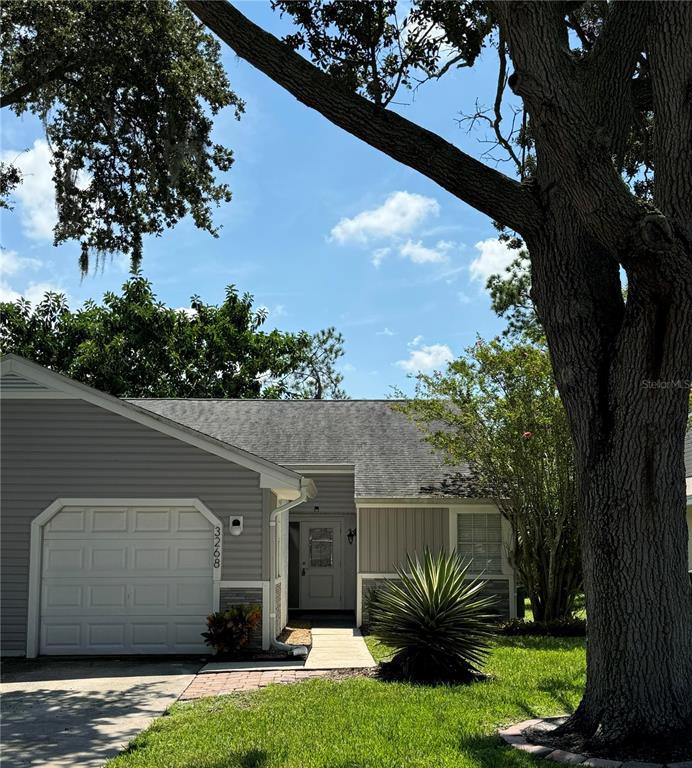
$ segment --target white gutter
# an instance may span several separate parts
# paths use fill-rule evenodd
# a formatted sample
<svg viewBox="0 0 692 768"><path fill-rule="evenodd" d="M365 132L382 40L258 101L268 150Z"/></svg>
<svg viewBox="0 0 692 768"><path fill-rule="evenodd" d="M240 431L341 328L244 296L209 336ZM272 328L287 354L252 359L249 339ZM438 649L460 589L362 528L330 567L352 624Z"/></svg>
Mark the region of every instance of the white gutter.
<svg viewBox="0 0 692 768"><path fill-rule="evenodd" d="M275 582L276 560L276 530L277 520L281 514L303 503L316 495L316 489L313 481L306 478L301 478L300 487L300 495L296 499L288 501L277 507L271 512L269 520L270 542L270 555L269 559L270 573L269 608L269 620L272 626L275 627L276 611ZM307 656L309 650L304 646L296 646L283 643L277 640L272 629L270 646L297 656Z"/></svg>

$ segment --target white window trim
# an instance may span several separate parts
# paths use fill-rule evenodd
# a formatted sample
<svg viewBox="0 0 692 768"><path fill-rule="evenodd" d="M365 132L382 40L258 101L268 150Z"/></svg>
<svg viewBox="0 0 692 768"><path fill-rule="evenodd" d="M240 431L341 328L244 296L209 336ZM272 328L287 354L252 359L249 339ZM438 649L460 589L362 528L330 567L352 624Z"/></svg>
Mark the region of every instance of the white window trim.
<svg viewBox="0 0 692 768"><path fill-rule="evenodd" d="M29 564L29 578L27 610L26 658L34 658L38 655L41 599L42 557L43 533L46 524L65 507L74 506L101 507L190 507L201 513L212 524L214 537L219 536L218 543L214 541L215 549L219 550L218 565L212 564L213 610L219 610L219 588L223 559L223 527L221 522L202 501L196 498L58 498L32 520L31 525Z"/></svg>

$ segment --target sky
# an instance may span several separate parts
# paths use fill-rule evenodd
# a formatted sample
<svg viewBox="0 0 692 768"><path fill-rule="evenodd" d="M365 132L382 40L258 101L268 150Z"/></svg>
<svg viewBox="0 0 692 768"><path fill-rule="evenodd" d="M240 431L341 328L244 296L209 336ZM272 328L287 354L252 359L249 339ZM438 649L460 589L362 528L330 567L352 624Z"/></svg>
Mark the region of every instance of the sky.
<svg viewBox="0 0 692 768"><path fill-rule="evenodd" d="M511 258L489 220L429 180L357 140L299 102L224 46L223 60L233 88L246 102L246 112L238 123L229 108L215 120L214 138L233 149L236 161L226 177L234 199L215 211L214 222L222 226L217 240L185 220L159 238L145 239L142 269L160 300L173 307L187 307L193 293L208 303L221 303L228 283L254 295L256 305L268 308L267 328L314 331L334 325L345 337L345 354L339 364L347 394L354 398L388 398L396 388L412 393L415 373L441 369L475 342L477 334L485 338L499 334L505 323L492 313L484 281L490 273L501 271ZM82 279L79 273L77 244L51 245L55 211L49 151L39 122L31 117L18 118L4 111L0 116L0 159L15 160L24 172L24 182L14 195L14 211L2 211L0 226L0 301L14 300L21 295L36 303L47 289L65 293L74 309L90 298L99 301L105 290L118 290L129 274L128 260L117 255ZM481 129L470 132L458 123L460 115L474 111L476 102L492 103L498 64L491 49L472 69L460 69L405 96L395 109L479 159L488 148ZM236 3L247 16L274 34L285 33L288 24L263 1Z"/></svg>

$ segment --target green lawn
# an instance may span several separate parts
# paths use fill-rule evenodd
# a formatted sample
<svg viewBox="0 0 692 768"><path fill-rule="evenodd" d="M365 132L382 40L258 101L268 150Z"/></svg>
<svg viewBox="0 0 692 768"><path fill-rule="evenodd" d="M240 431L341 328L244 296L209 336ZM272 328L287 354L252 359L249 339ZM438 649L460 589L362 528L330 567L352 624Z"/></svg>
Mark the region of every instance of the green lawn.
<svg viewBox="0 0 692 768"><path fill-rule="evenodd" d="M339 683L317 679L294 685L275 685L251 694L233 695L177 705L132 742L128 751L107 764L108 768L350 768L492 768L499 766L535 766L534 760L501 744L495 732L499 725L537 716L571 711L579 700L584 679L584 640L524 637L501 639L494 648L487 667L494 680L463 687L428 687L353 678ZM384 658L387 650L368 637L368 643L376 658Z"/></svg>

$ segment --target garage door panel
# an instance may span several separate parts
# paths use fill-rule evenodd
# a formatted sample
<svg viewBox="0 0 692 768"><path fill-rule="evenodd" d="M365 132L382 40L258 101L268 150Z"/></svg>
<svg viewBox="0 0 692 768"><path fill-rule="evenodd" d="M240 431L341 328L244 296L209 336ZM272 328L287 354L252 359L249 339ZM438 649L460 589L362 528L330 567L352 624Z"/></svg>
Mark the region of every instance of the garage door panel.
<svg viewBox="0 0 692 768"><path fill-rule="evenodd" d="M87 610L91 609L97 611L101 611L105 608L109 609L118 608L125 609L127 606L127 583L109 583L99 584L92 584L87 587L87 603L85 607Z"/></svg>
<svg viewBox="0 0 692 768"><path fill-rule="evenodd" d="M81 585L77 584L45 584L43 592L43 604L47 610L54 608L61 610L67 607L78 608L83 607L83 590Z"/></svg>
<svg viewBox="0 0 692 768"><path fill-rule="evenodd" d="M128 517L127 510L106 511L100 510L96 510L92 512L92 519L90 528L91 532L101 532L99 533L114 532L119 533L127 531L128 523Z"/></svg>
<svg viewBox="0 0 692 768"><path fill-rule="evenodd" d="M133 546L133 568L139 571L169 570L170 566L170 547L158 547L154 548L144 544L136 545Z"/></svg>
<svg viewBox="0 0 692 768"><path fill-rule="evenodd" d="M44 574L59 576L66 573L77 572L84 568L85 560L85 553L84 549L75 543L61 545L47 549L47 556L44 557Z"/></svg>
<svg viewBox="0 0 692 768"><path fill-rule="evenodd" d="M180 570L193 571L207 571L211 568L212 560L212 554L209 547L202 548L179 546L176 552L176 568Z"/></svg>
<svg viewBox="0 0 692 768"><path fill-rule="evenodd" d="M212 527L203 515L193 509L146 508L64 509L53 518L54 528L44 532L40 635L40 653L52 654L200 652L206 650L201 634L205 629L205 618L213 609Z"/></svg>
<svg viewBox="0 0 692 768"><path fill-rule="evenodd" d="M93 571L106 571L119 572L128 568L128 548L121 545L113 545L109 546L94 546L90 547L90 566Z"/></svg>
<svg viewBox="0 0 692 768"><path fill-rule="evenodd" d="M174 512L169 512L165 510L135 510L134 523L134 533L154 531L158 533L171 532L172 528Z"/></svg>
<svg viewBox="0 0 692 768"><path fill-rule="evenodd" d="M84 532L86 529L86 520L87 510L82 510L76 511L64 509L61 512L50 520L46 527L46 532Z"/></svg>
<svg viewBox="0 0 692 768"><path fill-rule="evenodd" d="M126 646L126 637L127 627L125 623L98 624L90 624L86 623L85 626L88 633L88 642L90 646L97 647L103 650L107 649L108 651L119 650L125 650Z"/></svg>

